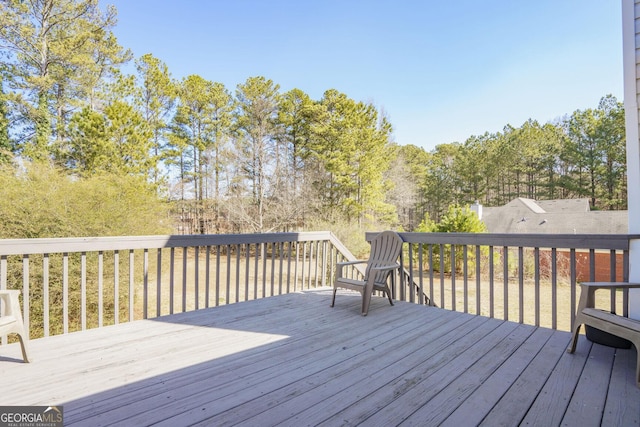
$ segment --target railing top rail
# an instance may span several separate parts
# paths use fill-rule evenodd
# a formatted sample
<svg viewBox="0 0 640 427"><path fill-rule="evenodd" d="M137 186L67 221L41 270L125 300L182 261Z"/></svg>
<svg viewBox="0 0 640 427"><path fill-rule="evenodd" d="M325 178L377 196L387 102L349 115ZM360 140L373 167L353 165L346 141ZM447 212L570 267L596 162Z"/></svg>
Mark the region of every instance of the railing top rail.
<svg viewBox="0 0 640 427"><path fill-rule="evenodd" d="M557 248L601 249L628 250L630 240L640 239L640 235L614 234L512 234L466 233L431 233L401 232L400 235L405 242L416 244L448 244L494 246ZM365 238L369 242L378 232L367 232Z"/></svg>
<svg viewBox="0 0 640 427"><path fill-rule="evenodd" d="M333 234L327 231L320 231L316 232L306 232L235 234L197 235L169 235L135 236L90 237L76 238L49 238L27 239L0 239L0 256L61 253L74 252L90 252L116 250L149 249L161 248L207 246L267 243L296 242L303 242L323 240L338 241Z"/></svg>

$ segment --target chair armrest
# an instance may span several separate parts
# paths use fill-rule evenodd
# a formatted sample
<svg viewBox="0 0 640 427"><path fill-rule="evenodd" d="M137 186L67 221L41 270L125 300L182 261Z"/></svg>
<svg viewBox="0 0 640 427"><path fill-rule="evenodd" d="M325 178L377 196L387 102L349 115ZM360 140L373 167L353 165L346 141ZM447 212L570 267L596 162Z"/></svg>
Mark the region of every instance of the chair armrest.
<svg viewBox="0 0 640 427"><path fill-rule="evenodd" d="M581 282L580 285L581 286L588 289L625 289L640 288L640 283L620 282Z"/></svg>
<svg viewBox="0 0 640 427"><path fill-rule="evenodd" d="M7 289L3 290L0 290L0 295L19 295L21 291L16 289Z"/></svg>
<svg viewBox="0 0 640 427"><path fill-rule="evenodd" d="M373 267L372 270L380 271L396 269L396 268L400 268L400 264L396 263L396 264L384 266Z"/></svg>
<svg viewBox="0 0 640 427"><path fill-rule="evenodd" d="M336 263L336 279L340 279L341 278L343 273L344 267L352 265L363 264L367 263L367 261L363 260L358 260L354 261L350 261L340 262Z"/></svg>
<svg viewBox="0 0 640 427"><path fill-rule="evenodd" d="M597 289L608 289L611 291L618 289L626 290L634 288L640 288L640 283L618 282L580 282L581 292L576 314L582 312L583 309L588 308L595 308L595 294Z"/></svg>
<svg viewBox="0 0 640 427"><path fill-rule="evenodd" d="M357 261L352 261L340 262L336 263L337 266L341 266L354 265L368 262L365 260L355 260Z"/></svg>
<svg viewBox="0 0 640 427"><path fill-rule="evenodd" d="M14 309L14 304L19 310L19 302L18 298L21 292L20 290L12 289L7 289L3 290L0 290L0 297L4 302L4 310L5 308L4 315L7 316L15 316Z"/></svg>

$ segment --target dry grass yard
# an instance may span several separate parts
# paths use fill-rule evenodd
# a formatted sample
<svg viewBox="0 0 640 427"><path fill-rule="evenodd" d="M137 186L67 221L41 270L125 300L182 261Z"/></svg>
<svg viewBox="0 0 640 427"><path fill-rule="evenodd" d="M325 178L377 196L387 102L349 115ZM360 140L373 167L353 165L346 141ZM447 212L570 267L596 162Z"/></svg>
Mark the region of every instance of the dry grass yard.
<svg viewBox="0 0 640 427"><path fill-rule="evenodd" d="M233 303L282 294L300 290L322 286L322 267L315 259L295 260L295 254L279 256L247 257L243 254L232 253L228 256L224 254L209 253L208 263L205 251L199 251L197 259L192 249L184 256L183 250L175 251L173 264L168 251L161 261L160 313L157 306L158 284L157 259L152 260L149 256L147 307L150 317ZM136 318L143 317L144 305L144 279L136 284L136 293L135 306ZM325 285L331 284L325 280Z"/></svg>
<svg viewBox="0 0 640 427"><path fill-rule="evenodd" d="M539 326L553 328L555 315L555 329L566 331L570 331L571 314L571 288L569 282L563 281L556 284L555 289L549 281L540 280L539 295L536 299L535 283L531 280L524 282L521 290L518 282L510 281L506 287L507 303L505 305L505 286L502 280L494 282L493 290L487 280L481 280L479 293L475 278L469 278L467 282L467 310L465 310L465 288L463 278L457 278L455 284L455 310L517 322L521 321L526 324L536 325L536 310L539 312ZM445 278L443 288L439 277L434 279L433 301L437 306L451 310L454 306L452 298L452 287L450 277ZM606 292L598 292L596 298L598 308L610 310L611 304L611 295ZM616 296L616 313L622 313L622 294ZM429 295L429 281L426 277L424 283L425 290ZM575 297L576 305L579 298L580 288L577 284ZM477 311L477 294L480 300L480 312ZM554 308L552 294L556 293L556 302ZM508 316L505 317L504 306L508 307ZM520 313L520 303L521 293L523 309ZM493 314L490 306L493 299Z"/></svg>

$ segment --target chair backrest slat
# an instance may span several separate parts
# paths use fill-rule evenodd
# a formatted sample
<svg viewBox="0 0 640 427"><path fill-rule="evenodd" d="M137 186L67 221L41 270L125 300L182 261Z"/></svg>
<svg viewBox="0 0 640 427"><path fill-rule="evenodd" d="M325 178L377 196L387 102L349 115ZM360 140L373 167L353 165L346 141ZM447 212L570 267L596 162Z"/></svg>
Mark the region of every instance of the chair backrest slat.
<svg viewBox="0 0 640 427"><path fill-rule="evenodd" d="M392 231L385 231L378 234L371 242L371 250L365 274L365 280L367 280L372 268L390 265L397 263L397 260L402 250L402 238L396 233ZM391 271L376 272L375 283L382 283L386 281Z"/></svg>

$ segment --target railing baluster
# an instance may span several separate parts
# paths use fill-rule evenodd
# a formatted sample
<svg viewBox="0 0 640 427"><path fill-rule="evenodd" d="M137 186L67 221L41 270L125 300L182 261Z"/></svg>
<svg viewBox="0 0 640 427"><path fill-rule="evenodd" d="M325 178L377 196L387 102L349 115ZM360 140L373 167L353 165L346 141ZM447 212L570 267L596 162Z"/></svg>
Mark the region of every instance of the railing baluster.
<svg viewBox="0 0 640 427"><path fill-rule="evenodd" d="M270 267L270 282L271 286L270 290L271 292L271 296L275 295L275 285L274 281L275 273L275 242L271 242Z"/></svg>
<svg viewBox="0 0 640 427"><path fill-rule="evenodd" d="M524 249L521 245L518 248L518 274L519 296L519 323L524 323Z"/></svg>
<svg viewBox="0 0 640 427"><path fill-rule="evenodd" d="M103 251L99 251L98 254L98 327L102 327L104 320L104 291L103 287L104 277L104 256ZM47 307L45 312L48 317L48 296L45 300ZM48 269L48 262L47 264L47 271ZM47 272L47 278L48 276L48 270ZM48 277L47 282L48 284Z"/></svg>
<svg viewBox="0 0 640 427"><path fill-rule="evenodd" d="M170 250L170 264L169 269L170 267L169 276L169 314L174 314L174 305L175 271L175 248L172 247Z"/></svg>
<svg viewBox="0 0 640 427"><path fill-rule="evenodd" d="M419 304L425 304L424 295L423 273L422 275L423 268L423 246L418 244L418 259L419 281ZM413 277L410 282L413 283Z"/></svg>
<svg viewBox="0 0 640 427"><path fill-rule="evenodd" d="M535 289L535 299L534 297L535 305L535 326L540 326L540 264L540 252L538 247L534 247L534 267L535 275L534 273Z"/></svg>
<svg viewBox="0 0 640 427"><path fill-rule="evenodd" d="M616 252L613 248L610 251L610 275L609 279L611 282L615 282L617 277L616 266ZM618 312L616 305L616 290L611 288L610 293L610 310L613 314Z"/></svg>
<svg viewBox="0 0 640 427"><path fill-rule="evenodd" d="M315 253L315 272L314 287L317 288L319 283L319 273L318 275L319 269L319 258L320 260L319 253L319 241L316 240L315 243L316 250Z"/></svg>
<svg viewBox="0 0 640 427"><path fill-rule="evenodd" d="M226 248L226 287L225 300L225 304L229 304L231 302L230 298L231 280L231 245L227 245Z"/></svg>
<svg viewBox="0 0 640 427"><path fill-rule="evenodd" d="M219 306L220 296L220 277L221 255L221 246L217 244L216 249L216 276L215 299L215 307Z"/></svg>
<svg viewBox="0 0 640 427"><path fill-rule="evenodd" d="M235 284L235 295L234 302L240 302L240 244L236 244L235 247L236 251L236 255ZM231 264L228 264L229 268L229 274L231 274ZM229 259L231 259L231 254L229 254Z"/></svg>
<svg viewBox="0 0 640 427"><path fill-rule="evenodd" d="M129 252L129 317L128 321L134 321L134 286L135 280L134 257L134 251L132 248Z"/></svg>
<svg viewBox="0 0 640 427"><path fill-rule="evenodd" d="M494 273L494 246L489 246L489 313L489 317L494 318L494 282L495 278Z"/></svg>
<svg viewBox="0 0 640 427"><path fill-rule="evenodd" d="M205 308L210 308L210 265L211 245L206 245L205 268Z"/></svg>
<svg viewBox="0 0 640 427"><path fill-rule="evenodd" d="M267 268L267 243L261 243L260 245L261 247L260 252L261 250L262 260L262 293L263 297L267 296L266 286Z"/></svg>
<svg viewBox="0 0 640 427"><path fill-rule="evenodd" d="M87 324L87 312L86 307L87 295L87 290L86 261L86 252L82 252L81 255L81 330L86 330Z"/></svg>
<svg viewBox="0 0 640 427"><path fill-rule="evenodd" d="M182 311L183 313L187 311L187 269L188 251L188 247L182 247L182 300L181 298L182 306Z"/></svg>
<svg viewBox="0 0 640 427"><path fill-rule="evenodd" d="M294 291L297 291L299 282L299 273L303 268L300 261L300 242L296 242L295 247L295 253L294 276ZM301 289L302 291L303 287L301 284ZM304 258L303 257L302 262L304 262Z"/></svg>
<svg viewBox="0 0 640 427"><path fill-rule="evenodd" d="M68 253L64 252L63 255L63 311L63 331L65 334L69 332L69 288L68 265Z"/></svg>
<svg viewBox="0 0 640 427"><path fill-rule="evenodd" d="M25 254L23 257L23 308L24 326L26 332L27 330L27 335L30 336L30 292L29 259L29 255Z"/></svg>
<svg viewBox="0 0 640 427"><path fill-rule="evenodd" d="M235 297L235 301L236 303L240 301L240 275L241 253L241 245L237 243L236 248L236 261L235 276L236 274L235 283L235 290L236 294Z"/></svg>
<svg viewBox="0 0 640 427"><path fill-rule="evenodd" d="M248 243L244 245L245 249L245 296L244 300L247 301L249 300L249 288L250 266L250 243L249 245ZM255 299L256 298L255 293L253 299Z"/></svg>
<svg viewBox="0 0 640 427"><path fill-rule="evenodd" d="M445 270L444 258L445 250L445 245L441 243L439 247L440 251L440 292L441 308L445 308L445 285L444 280Z"/></svg>
<svg viewBox="0 0 640 427"><path fill-rule="evenodd" d="M200 255L199 246L195 246L194 249L194 302L195 310L199 310L199 267Z"/></svg>
<svg viewBox="0 0 640 427"><path fill-rule="evenodd" d="M468 313L468 255L468 245L464 244L463 247L463 295L464 313Z"/></svg>
<svg viewBox="0 0 640 427"><path fill-rule="evenodd" d="M322 264L321 286L324 287L326 286L327 264L328 259L327 258L327 248L328 243L325 239L322 242L322 259L321 266Z"/></svg>
<svg viewBox="0 0 640 427"><path fill-rule="evenodd" d="M259 298L258 293L258 275L259 269L258 271L259 263L259 256L260 252L259 249L260 245L256 243L255 246L254 267L254 296L256 299Z"/></svg>
<svg viewBox="0 0 640 427"><path fill-rule="evenodd" d="M628 274L629 270L629 254L628 250L623 250L623 273L622 282L628 282L629 280ZM623 295L622 308L623 306L623 316L628 317L628 311L629 305L628 296L628 292L624 292Z"/></svg>
<svg viewBox="0 0 640 427"><path fill-rule="evenodd" d="M50 323L49 310L50 312L49 298L49 254L44 253L43 256L43 334L45 338L49 336ZM100 316L102 313L102 303L99 304ZM102 326L102 323L99 323L99 326Z"/></svg>
<svg viewBox="0 0 640 427"><path fill-rule="evenodd" d="M551 281L552 315L552 329L557 329L558 306L557 301L557 252L555 247L552 248L551 257L552 257L551 262L552 272L551 277Z"/></svg>
<svg viewBox="0 0 640 427"><path fill-rule="evenodd" d="M575 248L570 248L570 289L571 299L570 303L571 319L571 329L573 330L575 324L576 302L577 273L576 262L576 252Z"/></svg>
<svg viewBox="0 0 640 427"><path fill-rule="evenodd" d="M451 243L451 250L450 254L451 260L451 302L452 300L451 306L451 310L456 311L456 252L455 245Z"/></svg>
<svg viewBox="0 0 640 427"><path fill-rule="evenodd" d="M307 289L311 289L313 271L314 249L314 243L312 240L309 244L308 265Z"/></svg>
<svg viewBox="0 0 640 427"><path fill-rule="evenodd" d="M509 320L509 268L508 264L509 256L509 249L507 246L503 246L503 308L504 314L503 316L504 320Z"/></svg>
<svg viewBox="0 0 640 427"><path fill-rule="evenodd" d="M475 245L476 261L476 316L481 314L481 245Z"/></svg>
<svg viewBox="0 0 640 427"><path fill-rule="evenodd" d="M415 302L414 289L412 288L413 280L413 249L412 245L408 245L408 269L410 277L408 283L410 287L408 290L409 294L409 301L413 303ZM400 273L401 278L405 275L402 273L404 269L404 265L401 264ZM406 288L403 284L404 280L400 280L400 288Z"/></svg>
<svg viewBox="0 0 640 427"><path fill-rule="evenodd" d="M115 249L114 254L114 325L119 323L119 264L119 251Z"/></svg>
<svg viewBox="0 0 640 427"><path fill-rule="evenodd" d="M278 257L279 265L278 282L279 294L283 294L283 273L282 275L283 269L283 247L284 243L279 241L278 246Z"/></svg>
<svg viewBox="0 0 640 427"><path fill-rule="evenodd" d="M304 284L305 286L305 274L306 258L306 254L307 242L303 242L303 247L301 273L302 277L301 278L301 289L303 290L305 289Z"/></svg>
<svg viewBox="0 0 640 427"><path fill-rule="evenodd" d="M292 246L293 242L289 241L287 245L287 275L286 290L288 294L290 292L291 280L291 266ZM326 263L325 266L326 268Z"/></svg>
<svg viewBox="0 0 640 427"><path fill-rule="evenodd" d="M148 263L149 265L148 256L148 250L146 247L143 251L143 319L148 319L148 295L149 291L148 272Z"/></svg>

